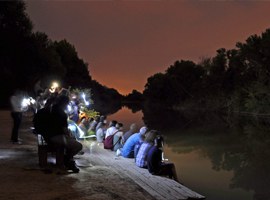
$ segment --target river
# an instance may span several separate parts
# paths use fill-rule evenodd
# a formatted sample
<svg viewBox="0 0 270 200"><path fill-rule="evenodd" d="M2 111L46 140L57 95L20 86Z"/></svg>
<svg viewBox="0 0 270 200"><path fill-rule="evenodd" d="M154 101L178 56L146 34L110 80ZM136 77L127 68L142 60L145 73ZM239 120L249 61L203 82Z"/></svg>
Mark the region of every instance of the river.
<svg viewBox="0 0 270 200"><path fill-rule="evenodd" d="M207 200L265 200L270 199L270 137L268 120L264 120L260 122L244 118L229 118L212 114L203 115L179 114L173 114L165 112L150 112L141 111L133 112L126 107L123 107L115 113L108 116L108 121L113 119L123 123L126 131L130 124L134 122L140 126L146 125L152 129L160 130L165 139L165 144L164 151L165 157L175 164L177 170L178 178L182 181L184 185L205 196Z"/></svg>

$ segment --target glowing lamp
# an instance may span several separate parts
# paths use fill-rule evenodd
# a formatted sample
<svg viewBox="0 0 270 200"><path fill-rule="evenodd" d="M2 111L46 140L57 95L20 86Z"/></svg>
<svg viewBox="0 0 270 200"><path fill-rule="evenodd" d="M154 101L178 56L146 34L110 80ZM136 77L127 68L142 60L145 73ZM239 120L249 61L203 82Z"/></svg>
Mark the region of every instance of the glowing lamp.
<svg viewBox="0 0 270 200"><path fill-rule="evenodd" d="M29 102L27 98L23 98L22 103L21 104L23 108L24 106L24 108L28 106L29 104Z"/></svg>

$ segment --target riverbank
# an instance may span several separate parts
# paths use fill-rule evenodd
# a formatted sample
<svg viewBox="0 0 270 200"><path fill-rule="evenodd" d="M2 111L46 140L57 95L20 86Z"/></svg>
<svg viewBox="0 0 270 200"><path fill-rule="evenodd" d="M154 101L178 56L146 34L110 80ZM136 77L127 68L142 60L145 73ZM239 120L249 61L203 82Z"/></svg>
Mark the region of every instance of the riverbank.
<svg viewBox="0 0 270 200"><path fill-rule="evenodd" d="M16 145L9 142L12 123L9 111L0 111L0 128L1 132L0 137L0 177L1 181L0 186L0 199L21 200L25 199L32 200L67 200L71 199L90 200L102 200L125 199L136 200L140 199L145 200L155 200L152 196L124 174L120 174L113 170L108 166L102 166L86 152L90 152L90 146L84 146L85 155L76 156L76 161L80 168L80 173L76 174L72 173L64 174L58 174L58 171L53 166L46 170L39 169L38 162L36 140L30 129L31 124L30 120L24 119L19 135L23 141L23 145Z"/></svg>

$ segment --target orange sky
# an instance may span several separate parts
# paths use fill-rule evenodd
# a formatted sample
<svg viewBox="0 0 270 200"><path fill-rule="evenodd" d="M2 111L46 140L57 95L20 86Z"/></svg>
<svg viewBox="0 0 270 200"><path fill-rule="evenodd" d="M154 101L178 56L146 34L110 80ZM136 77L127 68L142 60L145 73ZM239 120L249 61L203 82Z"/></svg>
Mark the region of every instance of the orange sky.
<svg viewBox="0 0 270 200"><path fill-rule="evenodd" d="M114 88L123 94L128 94L134 89L142 92L149 76L159 72L163 72L177 60L190 60L197 62L203 57L214 56L217 49L222 48L230 49L235 48L236 42L243 42L251 35L261 33L270 27L270 2L242 1L213 1L149 0L98 0L94 0L32 1L28 0L27 5L27 11L34 25L34 30L44 32L53 40L60 40L65 39L75 46L80 58L89 64L90 75L94 79L110 88Z"/></svg>

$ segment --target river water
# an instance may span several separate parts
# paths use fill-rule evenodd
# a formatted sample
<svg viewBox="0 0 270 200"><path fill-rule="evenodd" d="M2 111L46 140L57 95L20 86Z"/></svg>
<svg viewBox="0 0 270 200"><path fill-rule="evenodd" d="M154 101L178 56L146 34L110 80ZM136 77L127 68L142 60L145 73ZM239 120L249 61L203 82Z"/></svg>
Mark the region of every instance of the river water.
<svg viewBox="0 0 270 200"><path fill-rule="evenodd" d="M205 196L207 200L265 200L270 199L270 135L268 119L260 121L252 119L248 119L239 117L235 118L230 118L213 114L178 114L167 112L139 111L133 112L126 107L124 107L115 113L108 116L108 121L112 120L116 120L124 124L124 129L127 130L130 124L134 122L141 126L146 125L151 129L160 130L165 139L165 147L164 149L165 157L175 164L177 170L178 178L188 187Z"/></svg>

